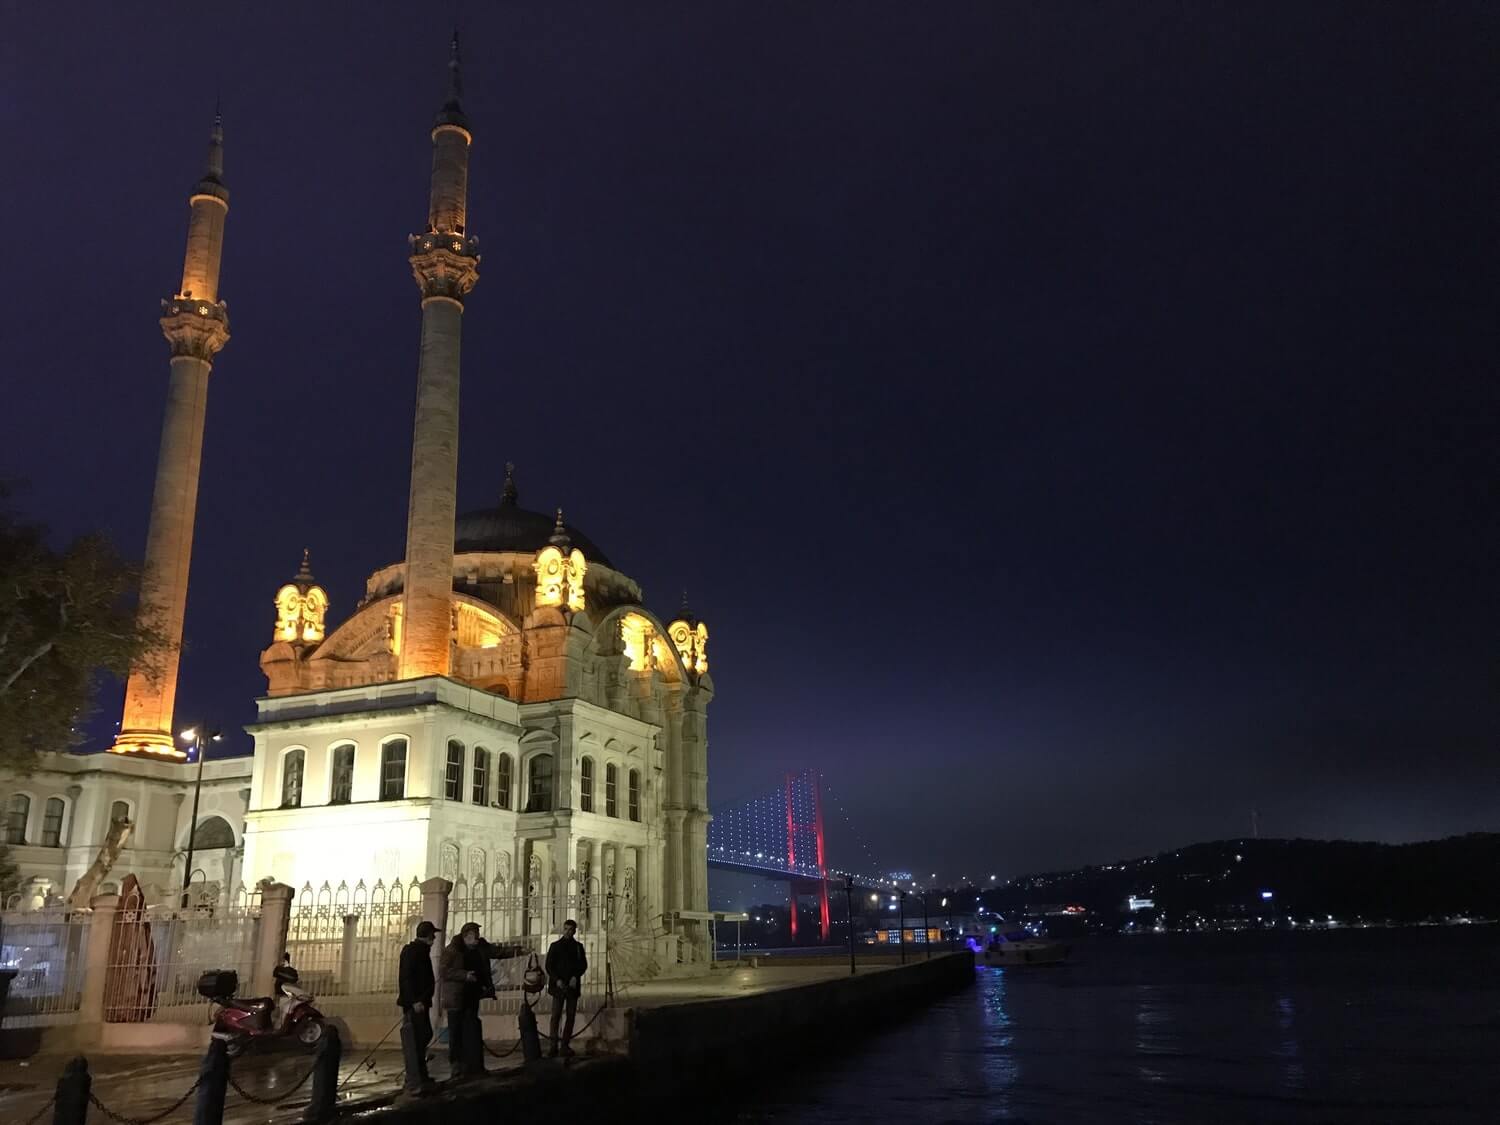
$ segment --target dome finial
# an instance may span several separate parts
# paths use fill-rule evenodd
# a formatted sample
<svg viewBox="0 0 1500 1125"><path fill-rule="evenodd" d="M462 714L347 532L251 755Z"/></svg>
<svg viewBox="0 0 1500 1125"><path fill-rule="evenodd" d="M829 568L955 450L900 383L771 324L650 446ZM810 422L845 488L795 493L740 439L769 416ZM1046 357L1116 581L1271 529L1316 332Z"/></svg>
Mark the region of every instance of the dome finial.
<svg viewBox="0 0 1500 1125"><path fill-rule="evenodd" d="M501 502L502 506L516 506L518 502L518 492L514 477L515 465L509 461L505 463L505 478L502 493Z"/></svg>
<svg viewBox="0 0 1500 1125"><path fill-rule="evenodd" d="M554 529L548 542L565 551L571 544L571 540L566 531L562 510L560 506L556 511L556 519Z"/></svg>
<svg viewBox="0 0 1500 1125"><path fill-rule="evenodd" d="M304 547L301 563L296 577L296 581L310 584L315 581L314 577L310 569L310 550Z"/></svg>
<svg viewBox="0 0 1500 1125"><path fill-rule="evenodd" d="M462 91L461 65L458 30L454 27L450 45L450 58L448 62L448 85L446 98L437 118L437 124L454 124L467 129L467 120L461 105Z"/></svg>
<svg viewBox="0 0 1500 1125"><path fill-rule="evenodd" d="M205 168L204 179L222 185L224 172L223 155L223 136L222 116L219 97L216 95L214 119L210 135L210 141Z"/></svg>

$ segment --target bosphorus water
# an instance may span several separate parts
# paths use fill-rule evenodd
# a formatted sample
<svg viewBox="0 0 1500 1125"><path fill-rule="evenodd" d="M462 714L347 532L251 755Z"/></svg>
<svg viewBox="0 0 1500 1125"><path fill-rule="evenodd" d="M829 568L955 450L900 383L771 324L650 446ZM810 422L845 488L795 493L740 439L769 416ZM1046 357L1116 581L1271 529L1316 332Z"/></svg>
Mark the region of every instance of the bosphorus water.
<svg viewBox="0 0 1500 1125"><path fill-rule="evenodd" d="M794 1123L893 1122L1135 1123L1489 1123L1500 1121L1500 926L1188 935L1174 934L1088 940L1075 946L1075 962L1062 968L1029 970L980 968L976 984L781 1080L769 1080L738 1106L736 1120Z"/></svg>

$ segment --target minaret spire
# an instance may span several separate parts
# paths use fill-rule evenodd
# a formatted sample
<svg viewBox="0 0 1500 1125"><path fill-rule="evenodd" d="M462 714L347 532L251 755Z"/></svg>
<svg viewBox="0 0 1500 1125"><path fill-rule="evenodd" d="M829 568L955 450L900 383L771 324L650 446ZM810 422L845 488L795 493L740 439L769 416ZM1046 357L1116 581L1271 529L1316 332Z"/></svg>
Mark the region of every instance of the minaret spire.
<svg viewBox="0 0 1500 1125"><path fill-rule="evenodd" d="M229 193L223 181L223 122L216 110L205 173L189 195L190 217L181 282L174 297L162 301L161 328L170 345L171 369L141 581L138 618L161 642L159 650L133 662L127 682L121 728L111 751L184 759L173 738L173 723L206 412L206 396L214 359L229 338L227 307L219 297L220 270Z"/></svg>
<svg viewBox="0 0 1500 1125"><path fill-rule="evenodd" d="M411 236L410 263L421 294L422 327L409 501L402 638L398 673L401 679L447 674L451 671L451 611L459 417L459 384L462 320L465 298L478 279L478 239L466 232L467 176L472 135L460 104L461 78L456 32L450 45L448 97L431 130L433 150L428 223L425 233Z"/></svg>

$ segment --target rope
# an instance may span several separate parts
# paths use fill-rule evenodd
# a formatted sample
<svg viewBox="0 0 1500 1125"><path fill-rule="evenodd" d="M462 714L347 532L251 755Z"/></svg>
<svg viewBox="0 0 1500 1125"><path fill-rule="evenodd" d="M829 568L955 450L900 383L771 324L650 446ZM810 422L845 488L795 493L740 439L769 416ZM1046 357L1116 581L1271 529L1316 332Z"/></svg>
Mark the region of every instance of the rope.
<svg viewBox="0 0 1500 1125"><path fill-rule="evenodd" d="M285 1091L275 1096L265 1097L254 1094L244 1089L231 1074L227 1083L245 1100L258 1105L274 1105L286 1100L299 1090L307 1081L318 1067L318 1061L316 1057L309 1069L295 1084Z"/></svg>
<svg viewBox="0 0 1500 1125"><path fill-rule="evenodd" d="M394 1032L401 1026L405 1019L404 1016L397 1020L370 1052L357 1064L351 1069L349 1073L340 1083L337 1089L341 1091L351 1078L368 1064L375 1054L390 1036Z"/></svg>
<svg viewBox="0 0 1500 1125"><path fill-rule="evenodd" d="M494 1050L481 1038L481 1045L485 1053L496 1059L505 1059L515 1052L521 1045L520 1037L510 1049L502 1053ZM526 999L523 994L523 1003L528 1010L535 1012L535 1002Z"/></svg>
<svg viewBox="0 0 1500 1125"><path fill-rule="evenodd" d="M111 1120L121 1125L153 1125L175 1112L193 1095L200 1085L200 1078L173 1104L161 1112L149 1117L139 1118L132 1118L116 1112L103 1103L91 1090L89 1094L89 1102Z"/></svg>
<svg viewBox="0 0 1500 1125"><path fill-rule="evenodd" d="M24 1125L37 1125L48 1110L52 1108L56 1100L55 1093L44 1105L39 1108L37 1112L24 1123Z"/></svg>

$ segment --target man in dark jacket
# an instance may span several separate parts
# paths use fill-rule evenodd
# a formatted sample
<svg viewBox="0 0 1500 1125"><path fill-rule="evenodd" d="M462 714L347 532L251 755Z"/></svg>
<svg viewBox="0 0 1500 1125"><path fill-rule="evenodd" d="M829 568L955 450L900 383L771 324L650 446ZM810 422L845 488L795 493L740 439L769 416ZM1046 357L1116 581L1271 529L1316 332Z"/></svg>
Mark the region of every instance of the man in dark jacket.
<svg viewBox="0 0 1500 1125"><path fill-rule="evenodd" d="M559 1023L565 1013L560 1052L567 1058L574 1054L569 1044L573 1033L578 1000L581 992L581 978L587 969L587 961L583 945L574 939L578 924L570 918L564 923L562 936L550 945L545 960L545 968L548 978L548 990L552 1000L550 1028L550 1057L559 1055Z"/></svg>
<svg viewBox="0 0 1500 1125"><path fill-rule="evenodd" d="M465 924L444 950L440 962L442 1001L448 1024L450 1071L453 1078L464 1079L484 1074L482 1028L478 1009L480 1000L495 995L489 963L493 948L480 937L480 926L471 922Z"/></svg>
<svg viewBox="0 0 1500 1125"><path fill-rule="evenodd" d="M431 1089L432 1081L428 1072L426 1051L432 1037L431 1012L435 986L430 948L436 940L437 930L432 922L424 920L417 925L415 940L403 947L399 958L397 1004L403 1012L401 1035L405 1068L405 1089L408 1093L421 1094Z"/></svg>

